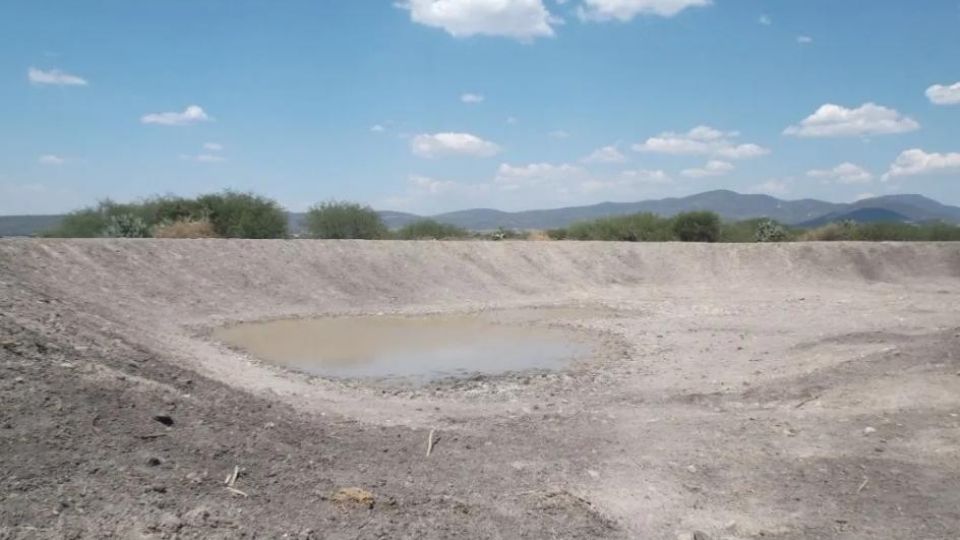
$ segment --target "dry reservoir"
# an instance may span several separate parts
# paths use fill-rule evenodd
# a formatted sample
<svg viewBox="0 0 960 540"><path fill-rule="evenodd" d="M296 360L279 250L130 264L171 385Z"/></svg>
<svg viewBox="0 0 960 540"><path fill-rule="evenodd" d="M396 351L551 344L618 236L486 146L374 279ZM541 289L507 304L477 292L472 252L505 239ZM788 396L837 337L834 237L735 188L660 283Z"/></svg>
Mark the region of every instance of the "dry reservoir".
<svg viewBox="0 0 960 540"><path fill-rule="evenodd" d="M585 337L569 330L524 324L513 325L495 324L477 316L438 316L414 318L377 316L281 320L241 324L216 330L214 338L271 364L314 375L337 378L369 377L374 378L392 377L426 381L442 378L480 374L494 375L512 371L559 369L576 359L589 356L594 348Z"/></svg>

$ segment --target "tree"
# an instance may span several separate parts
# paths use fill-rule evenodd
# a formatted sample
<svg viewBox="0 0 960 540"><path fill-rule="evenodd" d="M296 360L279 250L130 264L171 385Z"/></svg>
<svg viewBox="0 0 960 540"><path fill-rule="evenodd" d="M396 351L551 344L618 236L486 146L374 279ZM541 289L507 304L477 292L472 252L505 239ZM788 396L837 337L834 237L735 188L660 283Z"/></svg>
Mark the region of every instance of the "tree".
<svg viewBox="0 0 960 540"><path fill-rule="evenodd" d="M329 201L315 205L308 210L306 217L306 226L308 233L312 238L329 239L382 239L388 236L389 232L378 213L368 206L363 206L358 203Z"/></svg>
<svg viewBox="0 0 960 540"><path fill-rule="evenodd" d="M273 200L250 193L241 193L228 190L222 193L201 196L197 199L197 203L211 223L218 236L229 238L250 238L254 239L283 238L287 236L287 213Z"/></svg>

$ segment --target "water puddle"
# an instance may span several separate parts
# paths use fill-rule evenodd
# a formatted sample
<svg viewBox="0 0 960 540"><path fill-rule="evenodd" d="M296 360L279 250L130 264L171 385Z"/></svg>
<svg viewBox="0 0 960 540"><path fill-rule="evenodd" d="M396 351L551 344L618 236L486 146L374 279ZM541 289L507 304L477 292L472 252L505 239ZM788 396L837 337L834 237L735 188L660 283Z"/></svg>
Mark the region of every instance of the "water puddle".
<svg viewBox="0 0 960 540"><path fill-rule="evenodd" d="M479 373L493 375L514 371L563 368L573 360L589 355L593 349L590 341L570 330L537 326L496 324L477 316L407 318L378 316L283 320L242 324L216 330L212 337L271 364L314 375L338 378L371 377L398 377L425 381L452 376L466 376Z"/></svg>

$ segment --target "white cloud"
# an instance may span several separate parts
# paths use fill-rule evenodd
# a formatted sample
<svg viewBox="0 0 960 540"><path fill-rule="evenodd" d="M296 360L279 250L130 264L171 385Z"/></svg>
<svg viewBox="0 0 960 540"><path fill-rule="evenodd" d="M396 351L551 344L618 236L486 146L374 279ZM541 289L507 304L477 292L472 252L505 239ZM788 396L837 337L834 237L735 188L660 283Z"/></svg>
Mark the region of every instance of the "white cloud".
<svg viewBox="0 0 960 540"><path fill-rule="evenodd" d="M731 163L719 160L709 160L703 168L693 168L685 169L679 174L689 178L698 178L727 175L735 169L735 166Z"/></svg>
<svg viewBox="0 0 960 540"><path fill-rule="evenodd" d="M865 169L852 163L845 162L830 169L811 170L806 173L808 177L837 182L843 184L851 184L868 183L873 179L873 175Z"/></svg>
<svg viewBox="0 0 960 540"><path fill-rule="evenodd" d="M867 199L875 198L877 195L873 193L867 192L865 193L861 193L856 195L854 199L854 201L859 201Z"/></svg>
<svg viewBox="0 0 960 540"><path fill-rule="evenodd" d="M803 45L810 44L814 41L812 37L805 35L799 35L796 39L797 43Z"/></svg>
<svg viewBox="0 0 960 540"><path fill-rule="evenodd" d="M468 104L477 104L481 103L485 101L485 97L481 94L469 93L463 93L460 98L463 103Z"/></svg>
<svg viewBox="0 0 960 540"><path fill-rule="evenodd" d="M584 178L587 174L585 170L574 165L566 164L535 163L519 166L514 166L503 162L498 169L494 181L502 190L514 190L524 187L529 187L546 183L551 184Z"/></svg>
<svg viewBox="0 0 960 540"><path fill-rule="evenodd" d="M678 155L701 155L733 160L744 159L762 156L771 153L768 149L752 143L738 144L735 140L739 135L737 131L723 132L708 126L698 126L685 133L665 132L632 146L633 151Z"/></svg>
<svg viewBox="0 0 960 540"><path fill-rule="evenodd" d="M587 156L581 159L582 163L590 164L595 163L624 163L627 159L616 145L609 145L595 150Z"/></svg>
<svg viewBox="0 0 960 540"><path fill-rule="evenodd" d="M554 36L554 31L551 25L560 23L545 7L542 0L402 0L396 5L408 10L412 21L430 27L441 28L454 37L467 37L476 35L499 36L509 37L523 41L529 41L535 38Z"/></svg>
<svg viewBox="0 0 960 540"><path fill-rule="evenodd" d="M871 103L866 103L858 108L852 109L833 104L824 104L797 125L787 126L783 134L802 137L848 137L904 133L919 129L920 124L911 118L904 116L896 110Z"/></svg>
<svg viewBox="0 0 960 540"><path fill-rule="evenodd" d="M416 135L411 141L411 152L419 157L432 158L450 155L462 155L480 157L488 157L498 154L501 149L497 144L487 141L468 133L438 133L434 134L424 134Z"/></svg>
<svg viewBox="0 0 960 540"><path fill-rule="evenodd" d="M212 142L208 142L203 144L203 149L208 151L215 152L221 152L224 148L223 144Z"/></svg>
<svg viewBox="0 0 960 540"><path fill-rule="evenodd" d="M509 125L515 125L519 123L519 121L516 117L510 116L506 118L506 123Z"/></svg>
<svg viewBox="0 0 960 540"><path fill-rule="evenodd" d="M47 155L43 155L39 157L38 162L45 165L61 165L65 163L65 159L56 155L49 154Z"/></svg>
<svg viewBox="0 0 960 540"><path fill-rule="evenodd" d="M772 20L768 15L764 14L765 15L761 15L758 19L758 23L765 26L769 26L772 25Z"/></svg>
<svg viewBox="0 0 960 540"><path fill-rule="evenodd" d="M762 183L751 187L750 191L754 193L760 193L777 196L787 195L790 191L790 186L788 181L775 179L772 179Z"/></svg>
<svg viewBox="0 0 960 540"><path fill-rule="evenodd" d="M226 158L218 155L212 154L200 154L195 157L196 162L207 163L217 163L226 161Z"/></svg>
<svg viewBox="0 0 960 540"><path fill-rule="evenodd" d="M929 174L952 169L960 169L960 153L928 153L920 149L910 149L901 153L891 165L887 173L881 178L885 182L892 178L899 177Z"/></svg>
<svg viewBox="0 0 960 540"><path fill-rule="evenodd" d="M141 123L169 126L179 126L188 125L212 120L201 107L196 105L190 105L181 113L175 112L153 113L144 115L141 119Z"/></svg>
<svg viewBox="0 0 960 540"><path fill-rule="evenodd" d="M616 20L624 22L629 21L639 15L654 15L664 17L671 17L688 8L695 7L708 6L712 4L712 0L584 0L583 5L578 10L578 15L582 20L597 21L603 21Z"/></svg>
<svg viewBox="0 0 960 540"><path fill-rule="evenodd" d="M377 124L370 128L370 131L374 133L382 133L386 131L386 129L383 125Z"/></svg>
<svg viewBox="0 0 960 540"><path fill-rule="evenodd" d="M559 139L565 139L570 137L570 133L564 130L554 130L547 133L550 138Z"/></svg>
<svg viewBox="0 0 960 540"><path fill-rule="evenodd" d="M41 85L76 86L85 86L89 83L84 79L78 76L69 74L57 69L47 70L43 70L32 67L28 71L28 79L32 84Z"/></svg>
<svg viewBox="0 0 960 540"><path fill-rule="evenodd" d="M929 87L925 93L931 103L938 105L953 105L960 104L960 81L948 86L937 84Z"/></svg>

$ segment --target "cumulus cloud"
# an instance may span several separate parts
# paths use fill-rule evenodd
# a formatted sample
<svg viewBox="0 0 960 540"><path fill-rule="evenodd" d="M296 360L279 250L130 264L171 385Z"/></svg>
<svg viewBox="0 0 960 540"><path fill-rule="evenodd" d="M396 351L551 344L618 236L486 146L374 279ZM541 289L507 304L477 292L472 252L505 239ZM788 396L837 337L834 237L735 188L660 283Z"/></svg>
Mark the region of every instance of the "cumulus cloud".
<svg viewBox="0 0 960 540"><path fill-rule="evenodd" d="M437 180L433 178L421 175L410 175L409 180L410 183L417 188L432 194L443 193L456 188L460 185L454 181L446 180Z"/></svg>
<svg viewBox="0 0 960 540"><path fill-rule="evenodd" d="M929 87L925 93L931 103L938 105L953 105L960 104L960 81L948 86L937 84Z"/></svg>
<svg viewBox="0 0 960 540"><path fill-rule="evenodd" d="M89 83L84 79L78 76L66 73L58 69L44 70L32 67L28 71L28 79L32 84L39 85L74 86L85 86Z"/></svg>
<svg viewBox="0 0 960 540"><path fill-rule="evenodd" d="M732 160L747 159L761 156L771 153L768 149L752 143L737 143L735 139L740 136L737 131L723 132L709 126L702 125L696 127L685 133L665 132L632 146L633 151L678 155L701 155Z"/></svg>
<svg viewBox="0 0 960 540"><path fill-rule="evenodd" d="M587 164L599 164L622 163L626 161L627 159L616 145L610 145L597 149L585 157L581 159L581 162Z"/></svg>
<svg viewBox="0 0 960 540"><path fill-rule="evenodd" d="M812 37L805 35L799 35L796 39L797 43L803 45L810 44L814 41Z"/></svg>
<svg viewBox="0 0 960 540"><path fill-rule="evenodd" d="M565 139L570 137L570 133L564 130L554 130L547 133L550 138L559 139Z"/></svg>
<svg viewBox="0 0 960 540"><path fill-rule="evenodd" d="M735 166L731 163L720 160L709 160L704 167L684 169L680 174L689 178L700 178L716 176L722 176L728 174L734 170Z"/></svg>
<svg viewBox="0 0 960 540"><path fill-rule="evenodd" d="M960 153L929 153L919 149L910 149L901 153L891 165L887 173L881 178L885 182L892 178L918 175L931 174L948 170L960 169Z"/></svg>
<svg viewBox="0 0 960 540"><path fill-rule="evenodd" d="M868 183L873 179L873 175L865 169L859 166L849 162L844 162L830 169L815 169L807 172L807 176L811 178L815 178L827 181L832 181L843 184L853 184Z"/></svg>
<svg viewBox="0 0 960 540"><path fill-rule="evenodd" d="M712 0L584 0L583 5L578 8L578 15L582 20L595 21L603 21L616 20L624 22L629 21L639 15L652 15L664 17L672 17L688 8L712 5Z"/></svg>
<svg viewBox="0 0 960 540"><path fill-rule="evenodd" d="M833 104L824 104L813 113L798 124L787 127L783 133L787 135L802 137L849 137L905 133L919 129L920 124L911 118L903 115L896 110L868 102L857 108L853 109Z"/></svg>
<svg viewBox="0 0 960 540"><path fill-rule="evenodd" d="M509 37L523 41L530 41L539 37L549 37L555 35L552 25L561 23L546 8L542 0L402 0L397 5L402 8L408 10L412 21L429 27L440 28L455 37L466 37L478 35Z"/></svg>
<svg viewBox="0 0 960 540"><path fill-rule="evenodd" d="M61 165L65 163L65 159L57 155L47 154L48 155L43 155L38 158L38 163L46 165Z"/></svg>
<svg viewBox="0 0 960 540"><path fill-rule="evenodd" d="M382 133L386 131L386 128L382 125L378 124L371 126L370 131L374 133Z"/></svg>
<svg viewBox="0 0 960 540"><path fill-rule="evenodd" d="M427 158L458 155L481 157L489 157L498 154L501 149L497 144L468 133L453 133L419 134L411 139L411 150L415 156Z"/></svg>
<svg viewBox="0 0 960 540"><path fill-rule="evenodd" d="M180 126L209 121L211 119L201 107L196 105L190 105L182 112L173 112L153 113L147 114L141 117L141 122L145 124L152 124L168 126Z"/></svg>
<svg viewBox="0 0 960 540"><path fill-rule="evenodd" d="M477 104L481 103L485 101L485 97L483 95L474 93L463 93L460 98L463 103L468 104Z"/></svg>
<svg viewBox="0 0 960 540"><path fill-rule="evenodd" d="M758 19L758 23L765 26L769 26L772 25L772 20L770 16L763 14L765 15L761 15Z"/></svg>
<svg viewBox="0 0 960 540"><path fill-rule="evenodd" d="M209 151L216 152L221 152L224 148L223 144L212 142L208 142L203 144L203 149Z"/></svg>

